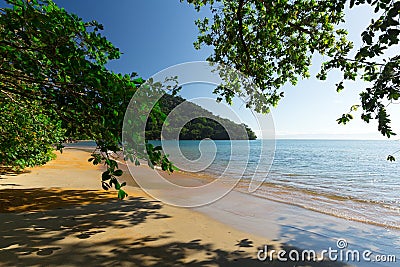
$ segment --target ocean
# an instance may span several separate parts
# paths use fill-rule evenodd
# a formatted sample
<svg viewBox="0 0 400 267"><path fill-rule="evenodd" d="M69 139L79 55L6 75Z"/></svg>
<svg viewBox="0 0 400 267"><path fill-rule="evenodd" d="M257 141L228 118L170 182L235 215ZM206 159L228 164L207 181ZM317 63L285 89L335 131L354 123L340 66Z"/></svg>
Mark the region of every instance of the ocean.
<svg viewBox="0 0 400 267"><path fill-rule="evenodd" d="M362 140L275 140L275 154L268 150L274 145L269 141L254 140L250 141L230 141L224 140L188 141L179 141L180 153L170 153L170 158L181 170L201 175L206 175L214 177L227 176L240 180L236 189L255 196L302 207L308 209L343 218L400 230L400 153L398 161L390 162L386 160L388 155L400 149L400 142L385 140L378 141ZM251 179L260 180L261 186L252 194L248 190L248 185ZM164 149L171 151L168 147L173 147L177 141L163 141ZM160 144L160 141L151 141L155 144ZM245 171L241 167L236 166L245 166Z"/></svg>

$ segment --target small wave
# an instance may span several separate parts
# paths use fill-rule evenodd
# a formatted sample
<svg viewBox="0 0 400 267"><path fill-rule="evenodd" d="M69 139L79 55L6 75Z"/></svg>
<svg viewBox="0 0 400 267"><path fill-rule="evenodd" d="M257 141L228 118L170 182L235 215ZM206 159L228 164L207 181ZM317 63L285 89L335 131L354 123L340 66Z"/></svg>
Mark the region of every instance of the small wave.
<svg viewBox="0 0 400 267"><path fill-rule="evenodd" d="M391 228L400 229L400 208L383 202L371 200L360 199L353 197L330 194L303 189L296 188L289 186L277 185L272 183L264 182L252 195L277 202L293 205L310 210L345 219L376 225L387 228ZM249 181L241 181L236 189L247 194Z"/></svg>
<svg viewBox="0 0 400 267"><path fill-rule="evenodd" d="M263 182L259 188L252 194L253 196L300 207L306 209L340 218L346 219L379 226L386 228L400 229L400 206L397 200L389 203L380 201L370 200L336 194L335 193L319 192L282 183L278 184L270 182ZM249 179L243 179L236 185L235 190L248 194ZM211 181L219 178L217 176L203 172L189 174L193 176Z"/></svg>

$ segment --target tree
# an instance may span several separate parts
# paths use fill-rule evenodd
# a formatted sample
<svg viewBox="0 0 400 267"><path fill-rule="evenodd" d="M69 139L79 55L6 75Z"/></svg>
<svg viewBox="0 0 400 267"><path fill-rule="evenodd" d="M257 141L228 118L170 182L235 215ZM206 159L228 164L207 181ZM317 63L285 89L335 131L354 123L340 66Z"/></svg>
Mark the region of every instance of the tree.
<svg viewBox="0 0 400 267"><path fill-rule="evenodd" d="M178 116L172 116L169 126L165 130L163 137L165 139L172 139L176 138L175 134L180 132L179 137L180 140L201 140L207 138L218 140L227 140L244 139L255 140L257 137L253 131L246 125L241 125L215 115L209 111L196 104L189 102L179 96L173 96L169 94L165 94L160 98L159 103L162 113L169 115L173 109L185 102L184 109L188 111L186 112L181 109ZM158 119L157 116L151 116L155 119L147 121L146 130L146 139L151 140L157 140L161 139L161 132L164 121L163 119ZM245 129L247 134L245 137L241 135L243 129ZM178 125L183 127L172 127L172 125Z"/></svg>
<svg viewBox="0 0 400 267"><path fill-rule="evenodd" d="M53 157L51 150L54 145L61 150L60 142L64 137L87 136L97 141L98 149L90 160L95 164L105 163L108 169L102 174L103 187L107 189L114 185L122 199L126 195L117 179L121 172L116 161L110 158L109 151L119 151L121 146L121 132L124 112L132 96L144 81L135 74L118 74L106 69L106 62L120 58L120 51L100 33L104 26L95 21L87 22L57 6L50 0L6 0L12 7L0 9L0 108L4 117L0 124L1 141L0 146L0 164L21 167L41 164ZM244 88L250 96L247 106L262 112L268 112L271 106L275 106L284 95L281 87L287 83L296 84L298 78L308 78L311 59L315 53L323 54L331 58L322 65L319 79L325 79L328 71L335 68L342 70L345 79L354 80L359 76L373 85L361 92L362 119L367 122L374 119L378 120L378 130L387 137L394 135L386 108L386 104L399 99L399 55L381 60L380 56L388 49L398 47L400 2L392 0L349 0L350 9L363 4L370 5L381 14L380 18L372 22L362 34L364 44L353 58L349 56L354 44L346 39L346 30L334 28L344 19L345 0L284 0L280 1L264 0L186 0L199 10L206 5L211 9L213 17L197 21L200 33L195 46L212 45L215 49L209 60L232 66L249 77L262 91L253 91L252 86ZM172 163L161 153L160 148L147 144L145 148L132 152L128 159L135 160L149 151L149 165L160 164L164 170L173 171ZM225 87L220 86L215 91L230 104L233 94ZM349 113L343 115L337 122L346 124L353 116ZM153 112L161 119L166 117L157 104ZM341 80L337 85L338 92L345 87ZM160 90L161 85L155 85L153 90Z"/></svg>
<svg viewBox="0 0 400 267"><path fill-rule="evenodd" d="M85 135L96 141L99 148L93 153L91 160L93 164L106 163L107 169L102 176L102 183L104 190L114 186L118 191L118 196L123 199L126 195L117 179L122 173L118 168L117 162L110 157L109 151L116 152L121 149L121 132L124 113L129 101L139 85L145 81L134 74L116 74L106 68L106 62L120 58L120 50L99 33L104 27L95 21L85 22L76 15L68 13L50 0L7 0L12 8L1 8L0 13L0 108L5 118L0 124L0 133L5 133L0 144L0 164L21 167L43 164L53 157L51 146L58 143L57 147L61 149L60 142L63 138ZM163 169L171 169L171 164L165 156L153 152L150 158L151 164L162 164ZM146 151L138 151L130 159L135 160ZM156 107L153 113L162 117L160 109ZM148 145L147 149L152 153L153 147Z"/></svg>
<svg viewBox="0 0 400 267"><path fill-rule="evenodd" d="M263 92L247 91L250 96L247 105L261 112L268 112L271 106L276 106L284 94L281 87L288 82L295 85L299 78L308 78L312 57L317 53L327 56L329 60L322 65L318 78L325 80L330 69L339 69L343 74L343 80L337 83L337 92L344 89L344 80L354 80L358 77L371 83L371 87L365 88L360 94L362 112L361 119L368 123L372 120L377 120L380 133L388 138L395 134L390 127L391 120L385 106L400 98L400 78L399 74L400 58L399 54L389 58L381 56L390 48L398 53L399 36L400 1L392 0L309 0L285 0L281 1L265 0L187 0L187 2L193 4L197 10L208 6L214 17L196 21L200 33L195 46L198 50L203 45L214 46L214 53L208 58L211 61L233 66L242 73L251 77L253 83L260 88ZM354 57L349 56L354 44L346 39L347 31L344 29L337 29L337 25L344 20L344 9L347 2L350 8L361 5L369 5L381 14L377 20L372 20L369 26L361 33L363 44ZM337 119L338 123L345 124L354 117L350 114L360 106L355 104L348 113ZM227 89L221 87L214 91L230 102L233 94Z"/></svg>
<svg viewBox="0 0 400 267"><path fill-rule="evenodd" d="M2 115L2 119L0 122L0 159L1 165L23 168L30 167L43 164L54 158L53 149L53 144L60 142L64 139L65 131L61 126L61 120L57 120L55 114L50 111L45 113L37 101L24 101L14 95L10 101L0 101L0 112Z"/></svg>

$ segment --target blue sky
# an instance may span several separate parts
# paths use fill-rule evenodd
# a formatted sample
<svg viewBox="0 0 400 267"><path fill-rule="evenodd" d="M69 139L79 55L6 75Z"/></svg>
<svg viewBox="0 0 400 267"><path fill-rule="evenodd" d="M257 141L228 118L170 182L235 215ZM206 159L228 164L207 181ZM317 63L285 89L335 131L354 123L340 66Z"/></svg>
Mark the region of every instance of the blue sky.
<svg viewBox="0 0 400 267"><path fill-rule="evenodd" d="M110 63L109 67L115 71L125 73L136 72L143 77L147 78L159 71L172 65L192 61L205 60L212 51L209 47L199 51L194 49L193 44L197 35L197 29L194 23L195 19L206 16L207 13L197 13L192 6L177 0L120 0L116 1L96 0L75 1L55 0L57 4L78 15L85 20L97 20L105 26L104 35L124 52L120 60ZM276 135L280 138L375 139L381 138L374 123L366 124L359 119L359 112L355 119L347 126L337 125L336 120L341 114L348 111L351 105L359 103L358 93L366 85L360 81L354 82L348 82L346 90L340 93L336 93L334 84L341 79L339 74L334 72L329 75L327 81L319 81L315 77L323 58L316 56L311 69L312 78L300 81L296 87L290 86L285 86L285 97L277 108L273 109ZM368 7L359 7L346 12L346 27L349 31L349 38L355 42L355 48L361 44L360 33L371 20L373 13ZM393 105L389 110L392 114L394 131L400 132L400 127L399 105ZM190 98L193 94L186 89L182 96ZM239 112L243 108L238 106L234 108Z"/></svg>

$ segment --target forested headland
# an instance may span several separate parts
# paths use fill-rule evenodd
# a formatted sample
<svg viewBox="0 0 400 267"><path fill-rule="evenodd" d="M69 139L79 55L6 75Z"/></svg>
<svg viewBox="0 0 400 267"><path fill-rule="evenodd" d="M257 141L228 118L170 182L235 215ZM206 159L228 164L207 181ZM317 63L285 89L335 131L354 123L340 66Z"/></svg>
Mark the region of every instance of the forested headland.
<svg viewBox="0 0 400 267"><path fill-rule="evenodd" d="M233 140L244 139L255 140L257 137L253 131L245 124L241 125L227 119L217 116L198 105L191 102L186 101L186 108L190 109L190 113L187 114L180 112L179 116L174 116L174 121L173 125L184 125L182 129L178 129L166 126L163 138L168 139L174 139L171 137L173 132L179 131L179 140L201 140L207 138L215 140ZM146 129L146 140L157 140L161 139L162 126L164 121L156 116L152 116L153 119L151 119L147 122ZM179 96L173 96L166 93L160 100L159 102L162 112L167 115L176 107L184 102L185 102L185 99ZM243 128L244 126L248 136L242 136ZM191 120L191 117L196 118ZM230 136L228 133L229 130Z"/></svg>

